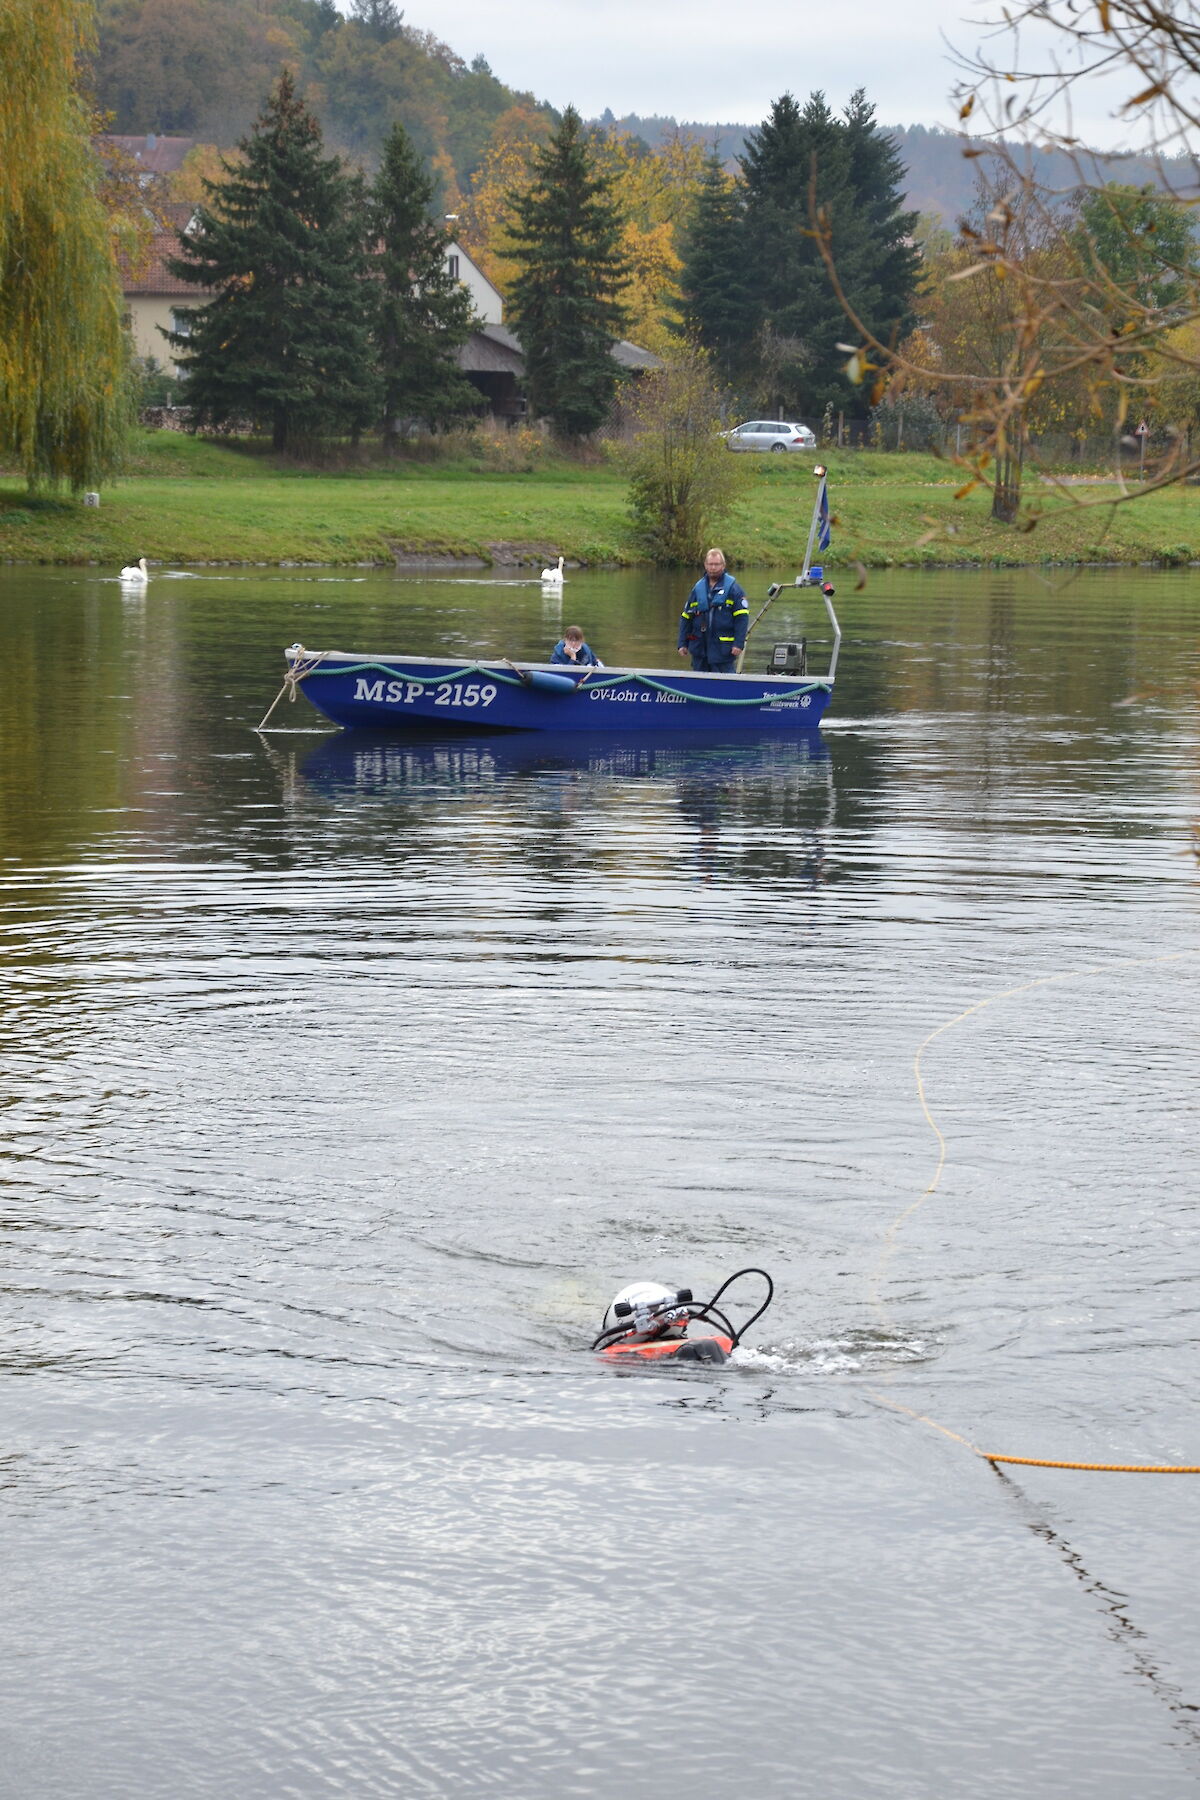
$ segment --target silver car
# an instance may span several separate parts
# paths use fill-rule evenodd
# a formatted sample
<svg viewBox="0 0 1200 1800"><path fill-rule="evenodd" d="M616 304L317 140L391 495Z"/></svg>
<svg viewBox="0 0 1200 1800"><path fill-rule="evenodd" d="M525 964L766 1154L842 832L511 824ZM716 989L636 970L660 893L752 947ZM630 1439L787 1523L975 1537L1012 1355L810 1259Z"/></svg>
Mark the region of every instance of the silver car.
<svg viewBox="0 0 1200 1800"><path fill-rule="evenodd" d="M810 451L816 447L815 434L805 425L766 420L747 422L739 425L725 434L727 447L735 451Z"/></svg>

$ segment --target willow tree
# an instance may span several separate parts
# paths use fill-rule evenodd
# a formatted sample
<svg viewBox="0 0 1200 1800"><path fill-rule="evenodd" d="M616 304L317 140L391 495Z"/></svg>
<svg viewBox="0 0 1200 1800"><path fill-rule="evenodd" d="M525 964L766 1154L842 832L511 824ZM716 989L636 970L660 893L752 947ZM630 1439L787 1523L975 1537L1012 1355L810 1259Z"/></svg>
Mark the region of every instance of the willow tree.
<svg viewBox="0 0 1200 1800"><path fill-rule="evenodd" d="M66 483L76 492L110 472L119 457L127 416L126 357L120 287L108 220L100 194L101 170L90 144L90 115L77 87L78 64L91 43L92 7L87 0L0 0L0 244L0 452L20 465L31 485Z"/></svg>

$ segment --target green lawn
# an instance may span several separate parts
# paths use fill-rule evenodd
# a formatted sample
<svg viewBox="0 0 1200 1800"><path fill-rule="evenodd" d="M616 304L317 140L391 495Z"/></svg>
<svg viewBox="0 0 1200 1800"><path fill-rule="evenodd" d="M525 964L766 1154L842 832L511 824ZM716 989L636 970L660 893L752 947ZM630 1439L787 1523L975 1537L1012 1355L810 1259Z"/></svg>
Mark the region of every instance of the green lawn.
<svg viewBox="0 0 1200 1800"><path fill-rule="evenodd" d="M611 463L586 466L549 456L542 466L505 472L487 468L477 457L310 471L284 465L264 450L194 440L171 433L140 433L125 478L104 492L99 510L72 500L29 496L13 479L0 477L0 557L11 561L119 564L143 554L153 563L390 563L395 553L470 556L489 562L516 555L533 562L561 552L572 562L636 563L627 517L625 477ZM830 565L1028 564L1042 561L1185 562L1200 557L1200 494L1180 488L1118 506L1116 486L1075 488L1066 498L1030 484L1029 497L1045 494L1045 514L1032 532L996 525L989 517L990 497L984 489L956 502L957 474L943 462L923 455L843 452L830 457L830 495L836 521ZM749 490L722 536L732 563L791 571L802 557L813 488L809 457L748 459Z"/></svg>

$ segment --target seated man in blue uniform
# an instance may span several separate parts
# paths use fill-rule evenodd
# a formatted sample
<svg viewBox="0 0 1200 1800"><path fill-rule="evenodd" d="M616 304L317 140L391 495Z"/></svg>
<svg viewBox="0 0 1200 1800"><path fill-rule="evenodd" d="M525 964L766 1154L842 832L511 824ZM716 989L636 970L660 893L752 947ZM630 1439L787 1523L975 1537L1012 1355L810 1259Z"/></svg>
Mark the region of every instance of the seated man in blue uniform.
<svg viewBox="0 0 1200 1800"><path fill-rule="evenodd" d="M679 655L691 655L693 669L698 671L733 672L737 657L744 646L750 613L744 592L727 570L723 551L713 547L705 556L705 573L693 588L683 608L678 637Z"/></svg>
<svg viewBox="0 0 1200 1800"><path fill-rule="evenodd" d="M563 637L555 646L550 658L551 664L566 664L578 667L602 667L600 660L585 641L582 629L577 626L570 626L565 629Z"/></svg>

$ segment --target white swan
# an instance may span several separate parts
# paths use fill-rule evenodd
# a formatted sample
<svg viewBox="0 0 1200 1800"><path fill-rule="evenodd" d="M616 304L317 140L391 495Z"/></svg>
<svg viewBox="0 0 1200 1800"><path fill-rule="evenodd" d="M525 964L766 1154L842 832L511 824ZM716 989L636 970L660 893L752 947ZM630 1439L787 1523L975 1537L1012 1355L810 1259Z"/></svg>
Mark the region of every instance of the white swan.
<svg viewBox="0 0 1200 1800"><path fill-rule="evenodd" d="M144 555L136 565L127 565L121 569L119 578L121 582L130 585L144 586L148 584L149 573Z"/></svg>
<svg viewBox="0 0 1200 1800"><path fill-rule="evenodd" d="M564 556L559 556L557 568L543 569L540 578L542 583L546 585L561 586L564 581L563 569L564 565Z"/></svg>

